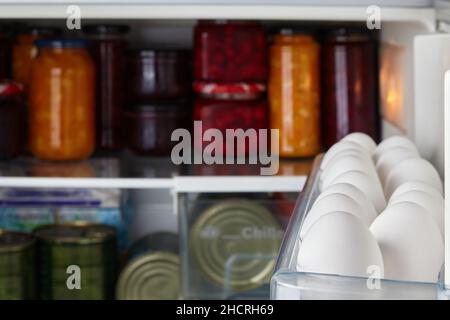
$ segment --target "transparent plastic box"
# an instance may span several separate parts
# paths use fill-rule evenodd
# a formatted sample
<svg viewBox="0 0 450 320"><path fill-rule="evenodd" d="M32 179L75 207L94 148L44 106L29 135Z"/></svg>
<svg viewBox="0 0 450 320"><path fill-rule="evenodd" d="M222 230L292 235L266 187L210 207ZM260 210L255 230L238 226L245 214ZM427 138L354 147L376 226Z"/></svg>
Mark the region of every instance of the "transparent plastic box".
<svg viewBox="0 0 450 320"><path fill-rule="evenodd" d="M294 211L286 231L280 251L274 273L271 280L271 299L282 300L398 300L424 300L443 299L448 297L441 283L440 284L383 280L375 281L373 279L326 274L321 274L298 272L296 268L299 245L299 233L303 222L312 205L319 194L320 165L323 155L319 155L314 162L313 168L302 193L297 201Z"/></svg>

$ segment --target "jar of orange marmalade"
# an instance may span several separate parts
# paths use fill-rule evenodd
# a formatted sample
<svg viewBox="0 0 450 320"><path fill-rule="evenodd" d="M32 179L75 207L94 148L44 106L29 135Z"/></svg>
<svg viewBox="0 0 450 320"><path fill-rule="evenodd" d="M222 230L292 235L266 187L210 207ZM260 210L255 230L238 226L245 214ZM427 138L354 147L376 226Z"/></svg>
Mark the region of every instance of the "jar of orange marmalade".
<svg viewBox="0 0 450 320"><path fill-rule="evenodd" d="M57 39L52 40L40 40L36 42L39 52L38 56L33 64L31 75L29 98L30 136L30 148L33 155L44 160L79 160L89 157L95 147L95 73L94 64L87 51L87 42L79 39Z"/></svg>
<svg viewBox="0 0 450 320"><path fill-rule="evenodd" d="M311 35L283 29L280 34L275 35L270 51L270 76L268 88L269 93L271 128L280 130L279 152L281 157L311 157L320 152L320 74L320 47Z"/></svg>

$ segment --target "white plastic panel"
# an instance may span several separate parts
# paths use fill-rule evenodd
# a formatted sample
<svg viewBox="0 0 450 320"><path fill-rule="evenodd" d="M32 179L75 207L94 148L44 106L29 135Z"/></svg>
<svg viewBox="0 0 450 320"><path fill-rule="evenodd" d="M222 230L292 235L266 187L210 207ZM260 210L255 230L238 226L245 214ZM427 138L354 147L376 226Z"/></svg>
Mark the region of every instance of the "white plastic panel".
<svg viewBox="0 0 450 320"><path fill-rule="evenodd" d="M445 261L444 280L446 288L450 290L450 139L444 139L445 143L445 187ZM450 136L450 71L447 71L445 75L445 83L444 87L445 99L444 113L445 117L445 128L444 133L446 137Z"/></svg>

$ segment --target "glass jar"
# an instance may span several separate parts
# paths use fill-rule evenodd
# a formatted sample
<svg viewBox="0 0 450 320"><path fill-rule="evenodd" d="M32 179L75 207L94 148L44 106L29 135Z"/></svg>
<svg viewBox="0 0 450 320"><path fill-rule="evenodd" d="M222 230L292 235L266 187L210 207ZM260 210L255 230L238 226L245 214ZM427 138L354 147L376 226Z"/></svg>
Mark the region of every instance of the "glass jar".
<svg viewBox="0 0 450 320"><path fill-rule="evenodd" d="M89 157L95 146L95 69L94 64L86 48L88 42L78 39L56 39L54 40L40 40L36 43L39 49L39 54L34 63L32 69L29 94L30 148L33 155L44 160L79 160Z"/></svg>
<svg viewBox="0 0 450 320"><path fill-rule="evenodd" d="M0 26L0 79L10 78L11 55L12 51L12 44L11 31L5 26Z"/></svg>
<svg viewBox="0 0 450 320"><path fill-rule="evenodd" d="M367 32L346 28L341 28L332 31L326 37L322 48L323 96L323 113L322 117L323 139L326 148L330 147L346 135L352 132L362 132L371 136L375 141L379 141L379 113L377 105L377 62L376 44Z"/></svg>
<svg viewBox="0 0 450 320"><path fill-rule="evenodd" d="M222 133L223 141L223 145L222 150L215 150L226 157L239 156L255 156L259 145L260 135L259 129L268 129L268 123L266 102L262 95L262 87L254 87L243 85L230 85L224 86L211 84L202 88L200 93L195 102L193 114L194 121L202 121L202 133L209 129L217 129ZM250 139L245 139L245 143L240 143L235 138L233 144L228 144L226 138L226 129L241 129L245 132L249 129L254 129L256 134L256 150L250 147ZM203 141L203 134L199 136L194 134L194 139L201 139L201 141L193 144L197 147L201 146L202 150L195 150L200 152L212 141Z"/></svg>
<svg viewBox="0 0 450 320"><path fill-rule="evenodd" d="M89 25L82 30L91 37L90 46L90 52L96 66L96 126L97 148L109 150L114 149L119 149L122 145L122 141L120 123L120 111L123 105L123 96L124 90L122 82L124 71L124 51L128 45L125 36L129 32L129 27L124 25Z"/></svg>
<svg viewBox="0 0 450 320"><path fill-rule="evenodd" d="M158 101L170 99L174 100L186 98L191 92L191 82L190 53L186 50L164 50L138 49L129 51L126 58L126 67L128 76L126 84L127 100L130 103L147 103L151 101Z"/></svg>
<svg viewBox="0 0 450 320"><path fill-rule="evenodd" d="M27 91L29 84L31 68L32 63L37 54L38 48L33 44L36 40L53 37L61 34L61 29L53 27L28 27L24 32L17 35L13 48L13 61L12 68L14 80L24 85L25 91Z"/></svg>
<svg viewBox="0 0 450 320"><path fill-rule="evenodd" d="M266 47L266 41L264 29L259 23L243 21L200 21L195 28L194 41L194 76L196 81L219 82L265 82L267 74Z"/></svg>
<svg viewBox="0 0 450 320"><path fill-rule="evenodd" d="M279 154L283 157L310 157L316 155L320 150L320 82L319 78L320 70L320 46L310 34L294 34L289 30L275 36L270 51L270 76L268 88L269 93L271 129L280 129Z"/></svg>
<svg viewBox="0 0 450 320"><path fill-rule="evenodd" d="M0 83L0 159L10 158L19 155L22 151L25 144L26 129L25 120L25 106L22 94L23 94L22 88L16 83L6 80L2 80Z"/></svg>
<svg viewBox="0 0 450 320"><path fill-rule="evenodd" d="M124 129L127 134L125 137L126 146L135 153L140 155L159 156L169 156L173 147L178 142L172 142L171 137L172 133L175 129L182 128L188 129L190 125L191 117L190 111L185 102L160 102L162 103L144 104L136 104L127 106L123 113L123 123Z"/></svg>

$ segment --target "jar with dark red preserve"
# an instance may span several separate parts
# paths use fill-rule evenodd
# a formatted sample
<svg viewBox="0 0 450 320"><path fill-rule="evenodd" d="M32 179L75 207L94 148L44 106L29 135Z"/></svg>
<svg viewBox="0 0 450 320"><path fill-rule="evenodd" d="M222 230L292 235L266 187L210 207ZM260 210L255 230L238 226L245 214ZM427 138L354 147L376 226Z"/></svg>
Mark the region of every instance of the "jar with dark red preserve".
<svg viewBox="0 0 450 320"><path fill-rule="evenodd" d="M126 62L127 75L126 84L127 101L130 103L139 103L153 101L160 101L169 99L174 100L186 98L191 92L191 56L189 50L172 50L136 49L127 51Z"/></svg>
<svg viewBox="0 0 450 320"><path fill-rule="evenodd" d="M122 121L126 134L124 137L127 148L139 155L158 156L167 156L171 154L172 149L178 142L172 142L171 139L172 132L177 129L189 129L191 122L191 112L186 102L182 101L176 102L165 102L128 105L124 111Z"/></svg>
<svg viewBox="0 0 450 320"><path fill-rule="evenodd" d="M351 132L362 132L367 134L377 141L379 137L379 113L377 105L377 46L375 41L367 31L350 28L340 28L330 32L325 38L322 49L323 100L322 128L325 147L328 148Z"/></svg>
<svg viewBox="0 0 450 320"><path fill-rule="evenodd" d="M124 70L124 52L127 46L127 42L125 37L129 30L129 27L125 25L89 25L82 29L90 38L90 52L95 64L96 70L96 129L97 149L119 149L122 145L120 113L124 100L124 90L123 86Z"/></svg>
<svg viewBox="0 0 450 320"><path fill-rule="evenodd" d="M2 80L0 83L0 158L4 159L14 157L20 154L24 147L26 138L26 121L25 106L23 96L23 91L21 86L9 80Z"/></svg>
<svg viewBox="0 0 450 320"><path fill-rule="evenodd" d="M267 75L266 40L265 33L262 25L256 22L242 21L201 21L195 26L194 43L194 76L196 81L217 82L265 82Z"/></svg>
<svg viewBox="0 0 450 320"><path fill-rule="evenodd" d="M196 152L204 150L213 140L207 141L203 136L208 129L214 129L219 130L223 138L219 140L222 144L222 148L217 147L213 154L219 154L227 157L238 156L253 156L257 155L260 138L260 129L268 129L268 115L266 101L263 96L264 86L260 85L239 84L223 85L216 84L200 85L196 84L195 89L199 94L195 102L193 114L194 121L201 121L201 127L203 134L200 136L194 132L194 145L196 148ZM227 129L231 129L231 133L236 135L227 141ZM238 129L242 129L246 136L239 135ZM197 150L200 145L202 150ZM271 142L267 140L267 145Z"/></svg>

